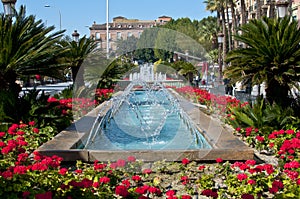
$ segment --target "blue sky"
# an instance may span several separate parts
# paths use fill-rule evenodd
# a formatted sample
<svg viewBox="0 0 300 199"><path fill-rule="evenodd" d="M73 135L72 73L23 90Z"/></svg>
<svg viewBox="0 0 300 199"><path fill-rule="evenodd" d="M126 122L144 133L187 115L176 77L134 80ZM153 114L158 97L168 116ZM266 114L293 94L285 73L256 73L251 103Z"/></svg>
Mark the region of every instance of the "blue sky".
<svg viewBox="0 0 300 199"><path fill-rule="evenodd" d="M89 31L88 27L92 25L94 21L99 24L106 23L106 0L17 0L16 7L18 10L21 5L25 5L26 7L27 14L31 14L35 15L37 19L41 19L48 25L54 25L59 31L60 23L60 17L61 19L61 23L62 29L66 29L65 34L71 35L76 28L81 36L85 35L89 36ZM199 20L212 14L205 10L205 5L202 0L109 0L109 21L111 22L113 17L119 16L123 16L130 19L155 20L160 16L165 15L169 16L175 19L186 17L193 19ZM3 7L1 4L0 8L0 12L3 12ZM51 7L45 7L45 5L49 5Z"/></svg>

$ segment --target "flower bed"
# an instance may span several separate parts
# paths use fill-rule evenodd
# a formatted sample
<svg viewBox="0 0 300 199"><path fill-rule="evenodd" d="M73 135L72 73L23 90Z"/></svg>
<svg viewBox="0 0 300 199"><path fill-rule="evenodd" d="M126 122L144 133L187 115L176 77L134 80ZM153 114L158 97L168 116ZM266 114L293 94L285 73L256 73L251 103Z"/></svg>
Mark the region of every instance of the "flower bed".
<svg viewBox="0 0 300 199"><path fill-rule="evenodd" d="M35 152L36 148L54 136L53 128L49 127L38 128L33 121L28 124L14 124L6 131L0 133L0 147L1 151L0 170L0 198L142 198L167 198L172 199L177 198L186 199L193 198L195 195L212 198L298 198L300 194L300 161L299 157L300 151L300 131L293 129L274 131L270 133L262 133L259 129L251 128L237 128L234 133L250 145L259 149L271 148L270 152L279 159L279 164L275 165L248 160L243 162L228 162L218 158L215 163L203 163L191 161L185 157L181 162L170 162L160 161L149 164L136 159L132 156L113 162L100 162L96 161L92 164L87 164L80 161L68 165L58 156L47 157ZM231 104L236 105L234 99Z"/></svg>

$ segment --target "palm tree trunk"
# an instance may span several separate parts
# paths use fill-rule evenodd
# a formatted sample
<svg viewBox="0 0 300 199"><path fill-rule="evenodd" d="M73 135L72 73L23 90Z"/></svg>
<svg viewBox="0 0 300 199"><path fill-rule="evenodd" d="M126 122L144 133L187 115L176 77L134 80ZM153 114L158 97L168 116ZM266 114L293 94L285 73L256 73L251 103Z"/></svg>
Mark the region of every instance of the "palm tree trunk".
<svg viewBox="0 0 300 199"><path fill-rule="evenodd" d="M266 97L268 101L272 104L272 103L276 103L278 105L285 107L290 105L290 101L288 97L289 87L288 85L283 85L279 83L280 82L274 80L274 78L270 77L271 81L267 84L266 93Z"/></svg>
<svg viewBox="0 0 300 199"><path fill-rule="evenodd" d="M228 20L226 21L225 21L225 25L226 27L226 23L227 22L227 26L228 38L228 49L229 51L233 48L231 46L232 44L232 40L231 35L232 37L231 32L231 24L229 16L229 11L228 2L227 4L228 0L225 0L226 17L226 18Z"/></svg>
<svg viewBox="0 0 300 199"><path fill-rule="evenodd" d="M236 16L237 18L235 11L235 6L233 0L230 0L230 4L232 16L232 34L235 35L237 34L237 21ZM234 42L233 46L234 44L233 48L236 49L238 47L238 43L234 38Z"/></svg>
<svg viewBox="0 0 300 199"><path fill-rule="evenodd" d="M261 10L261 1L259 0L257 1L256 2L257 7L256 12L256 19L260 19L261 17L261 13L262 15Z"/></svg>
<svg viewBox="0 0 300 199"><path fill-rule="evenodd" d="M223 52L222 57L223 67L222 71L223 70L226 68L226 64L225 60L227 52L227 35L226 26L225 15L225 11L223 6L221 6L221 10L222 22L222 32L224 36L223 39Z"/></svg>
<svg viewBox="0 0 300 199"><path fill-rule="evenodd" d="M241 0L241 16L242 14L241 19L242 17L241 21L241 25L247 24L246 23L246 11L245 0Z"/></svg>

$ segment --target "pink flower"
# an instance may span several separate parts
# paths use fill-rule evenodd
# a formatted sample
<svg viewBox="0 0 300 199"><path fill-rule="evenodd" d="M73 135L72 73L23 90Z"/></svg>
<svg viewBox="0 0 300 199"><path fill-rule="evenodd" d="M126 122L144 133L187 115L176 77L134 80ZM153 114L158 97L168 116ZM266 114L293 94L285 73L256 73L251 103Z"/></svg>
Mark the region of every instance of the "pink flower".
<svg viewBox="0 0 300 199"><path fill-rule="evenodd" d="M128 189L130 186L130 181L127 179L126 179L121 182L121 183L127 187Z"/></svg>
<svg viewBox="0 0 300 199"><path fill-rule="evenodd" d="M248 175L247 177L247 174L243 173L237 175L238 180L242 181L243 180L247 179Z"/></svg>
<svg viewBox="0 0 300 199"><path fill-rule="evenodd" d="M150 169L145 169L141 172L144 174L151 174L152 172L152 170Z"/></svg>
<svg viewBox="0 0 300 199"><path fill-rule="evenodd" d="M189 195L183 195L182 194L181 199L191 199L193 198Z"/></svg>
<svg viewBox="0 0 300 199"><path fill-rule="evenodd" d="M242 194L241 199L254 199L254 196L250 194Z"/></svg>
<svg viewBox="0 0 300 199"><path fill-rule="evenodd" d="M35 199L52 199L52 192L51 191L47 192L38 194L35 195Z"/></svg>
<svg viewBox="0 0 300 199"><path fill-rule="evenodd" d="M118 159L120 160L117 160L117 166L120 167L125 167L126 163L126 161L122 159Z"/></svg>
<svg viewBox="0 0 300 199"><path fill-rule="evenodd" d="M95 188L98 188L100 186L99 182L93 182L93 185L91 185Z"/></svg>
<svg viewBox="0 0 300 199"><path fill-rule="evenodd" d="M25 174L27 171L27 166L21 166L23 165L19 166L15 166L13 170L13 173L16 174Z"/></svg>
<svg viewBox="0 0 300 199"><path fill-rule="evenodd" d="M185 165L189 164L190 160L189 162L189 159L185 158L182 159L182 164Z"/></svg>
<svg viewBox="0 0 300 199"><path fill-rule="evenodd" d="M202 195L209 197L216 198L218 197L218 193L215 191L208 189L204 190L203 190L201 194Z"/></svg>
<svg viewBox="0 0 300 199"><path fill-rule="evenodd" d="M206 168L205 165L200 165L198 168L198 170L202 170Z"/></svg>
<svg viewBox="0 0 300 199"><path fill-rule="evenodd" d="M217 158L216 161L218 163L222 163L223 161L223 159L221 158Z"/></svg>
<svg viewBox="0 0 300 199"><path fill-rule="evenodd" d="M110 182L110 178L105 176L103 178L102 176L99 180L99 182L104 183L102 184L106 184Z"/></svg>
<svg viewBox="0 0 300 199"><path fill-rule="evenodd" d="M258 136L260 135L256 136L256 138L259 142L263 142L265 140L263 136Z"/></svg>
<svg viewBox="0 0 300 199"><path fill-rule="evenodd" d="M127 160L129 161L127 162L135 162L136 160L137 159L133 156L128 156Z"/></svg>
<svg viewBox="0 0 300 199"><path fill-rule="evenodd" d="M168 197L173 196L177 193L176 192L175 190L169 190L166 192L166 196L170 196Z"/></svg>
<svg viewBox="0 0 300 199"><path fill-rule="evenodd" d="M248 179L248 184L252 185L256 183L256 181L252 179L250 179L249 181Z"/></svg>
<svg viewBox="0 0 300 199"><path fill-rule="evenodd" d="M33 128L33 132L37 134L39 133L39 129L37 128Z"/></svg>
<svg viewBox="0 0 300 199"><path fill-rule="evenodd" d="M189 180L188 177L189 176L182 176L181 179L182 184L185 185L187 184Z"/></svg>
<svg viewBox="0 0 300 199"><path fill-rule="evenodd" d="M129 196L129 193L127 189L124 185L118 185L115 190L115 194L120 196L125 197Z"/></svg>
<svg viewBox="0 0 300 199"><path fill-rule="evenodd" d="M143 194L147 193L147 191L149 188L149 186L147 185L142 185L144 186L137 187L135 191L136 193Z"/></svg>
<svg viewBox="0 0 300 199"><path fill-rule="evenodd" d="M59 174L64 175L67 173L68 169L66 168L62 168L59 170Z"/></svg>
<svg viewBox="0 0 300 199"><path fill-rule="evenodd" d="M132 176L132 180L137 182L141 181L141 177L137 175L133 175L135 176Z"/></svg>
<svg viewBox="0 0 300 199"><path fill-rule="evenodd" d="M291 130L286 130L286 134L294 134L295 133L294 130L290 129Z"/></svg>
<svg viewBox="0 0 300 199"><path fill-rule="evenodd" d="M34 126L35 125L35 121L31 121L28 123L30 126Z"/></svg>
<svg viewBox="0 0 300 199"><path fill-rule="evenodd" d="M247 165L252 165L253 167L256 163L256 161L254 160L248 160L245 162Z"/></svg>
<svg viewBox="0 0 300 199"><path fill-rule="evenodd" d="M47 101L48 103L59 102L56 98L52 97L49 97Z"/></svg>
<svg viewBox="0 0 300 199"><path fill-rule="evenodd" d="M4 137L6 134L5 132L0 132L0 138Z"/></svg>
<svg viewBox="0 0 300 199"><path fill-rule="evenodd" d="M152 186L148 188L148 190L150 193L158 195L158 196L161 195L161 190L159 188Z"/></svg>
<svg viewBox="0 0 300 199"><path fill-rule="evenodd" d="M28 191L24 191L22 195L23 198L26 198L30 196L30 192Z"/></svg>

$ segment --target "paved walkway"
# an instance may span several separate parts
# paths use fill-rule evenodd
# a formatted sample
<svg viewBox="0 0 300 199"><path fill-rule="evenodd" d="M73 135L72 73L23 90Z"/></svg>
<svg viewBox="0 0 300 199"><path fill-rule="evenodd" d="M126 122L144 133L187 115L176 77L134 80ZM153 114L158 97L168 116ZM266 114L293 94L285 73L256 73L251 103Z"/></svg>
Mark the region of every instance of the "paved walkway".
<svg viewBox="0 0 300 199"><path fill-rule="evenodd" d="M22 91L20 92L20 96L22 96L27 92L34 89L42 91L40 93L43 91L46 93L50 94L52 96L57 93L59 93L63 90L67 88L73 84L73 82L69 82L71 81L67 82L63 82L52 84L39 85L34 87L35 86L26 87L22 87Z"/></svg>

